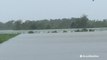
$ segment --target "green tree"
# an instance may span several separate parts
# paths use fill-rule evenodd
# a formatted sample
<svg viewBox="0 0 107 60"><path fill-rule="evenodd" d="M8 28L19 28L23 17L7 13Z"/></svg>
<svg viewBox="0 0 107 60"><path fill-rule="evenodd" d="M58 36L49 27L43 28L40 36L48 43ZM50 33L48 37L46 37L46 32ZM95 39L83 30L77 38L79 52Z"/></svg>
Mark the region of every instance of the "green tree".
<svg viewBox="0 0 107 60"><path fill-rule="evenodd" d="M15 21L14 25L14 29L17 30L21 30L23 28L22 25L22 20L18 20L16 21Z"/></svg>
<svg viewBox="0 0 107 60"><path fill-rule="evenodd" d="M74 20L71 25L71 28L87 28L88 26L88 22L89 20L86 15L81 16L83 17L78 18L74 18Z"/></svg>

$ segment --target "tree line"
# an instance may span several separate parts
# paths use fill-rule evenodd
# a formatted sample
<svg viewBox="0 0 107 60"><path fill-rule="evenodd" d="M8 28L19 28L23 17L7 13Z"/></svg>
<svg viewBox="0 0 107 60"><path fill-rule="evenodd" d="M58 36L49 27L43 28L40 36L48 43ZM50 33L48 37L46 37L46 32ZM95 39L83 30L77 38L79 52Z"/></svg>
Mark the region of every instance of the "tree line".
<svg viewBox="0 0 107 60"><path fill-rule="evenodd" d="M36 20L30 21L32 20L27 20L23 22L23 20L16 20L18 21L13 20L3 23L4 22L0 22L0 30L29 30L44 29L65 29L80 28L94 28L107 27L107 20L106 19L102 20L89 20L86 15L84 15L78 18L76 18L72 17L74 18L69 18L57 19L53 19L47 20L49 19L40 20Z"/></svg>

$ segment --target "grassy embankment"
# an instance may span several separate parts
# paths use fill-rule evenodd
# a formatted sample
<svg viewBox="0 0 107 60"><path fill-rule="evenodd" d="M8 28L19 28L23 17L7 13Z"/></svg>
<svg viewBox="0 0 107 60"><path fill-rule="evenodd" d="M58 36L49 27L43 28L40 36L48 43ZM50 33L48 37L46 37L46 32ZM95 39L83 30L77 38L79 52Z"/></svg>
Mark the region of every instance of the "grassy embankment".
<svg viewBox="0 0 107 60"><path fill-rule="evenodd" d="M19 34L0 34L0 43L2 43L8 40L13 37L17 36Z"/></svg>

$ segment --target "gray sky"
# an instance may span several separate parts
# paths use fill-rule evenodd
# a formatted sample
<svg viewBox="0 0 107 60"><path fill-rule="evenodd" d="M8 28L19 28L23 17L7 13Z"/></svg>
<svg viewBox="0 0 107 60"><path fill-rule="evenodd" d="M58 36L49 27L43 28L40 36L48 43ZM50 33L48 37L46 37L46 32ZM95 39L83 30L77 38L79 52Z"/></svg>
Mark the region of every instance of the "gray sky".
<svg viewBox="0 0 107 60"><path fill-rule="evenodd" d="M28 19L32 20L43 19L48 19L53 18L51 19L60 18L64 18L79 17L83 15L84 14L89 15L87 16L91 19L107 19L107 6L106 8L107 4L107 0L95 0L93 3L92 0L0 0L0 21L6 21L16 19L14 20L20 19L27 20L25 19L29 20Z"/></svg>

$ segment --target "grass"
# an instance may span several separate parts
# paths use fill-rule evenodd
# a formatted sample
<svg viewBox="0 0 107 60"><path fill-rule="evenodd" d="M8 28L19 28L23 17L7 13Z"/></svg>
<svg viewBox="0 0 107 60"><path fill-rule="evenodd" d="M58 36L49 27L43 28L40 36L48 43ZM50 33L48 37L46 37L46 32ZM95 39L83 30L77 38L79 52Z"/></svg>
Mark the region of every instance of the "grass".
<svg viewBox="0 0 107 60"><path fill-rule="evenodd" d="M0 43L2 43L10 39L11 38L12 38L18 35L19 34L0 34Z"/></svg>

